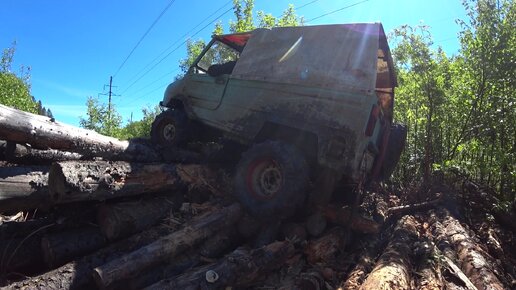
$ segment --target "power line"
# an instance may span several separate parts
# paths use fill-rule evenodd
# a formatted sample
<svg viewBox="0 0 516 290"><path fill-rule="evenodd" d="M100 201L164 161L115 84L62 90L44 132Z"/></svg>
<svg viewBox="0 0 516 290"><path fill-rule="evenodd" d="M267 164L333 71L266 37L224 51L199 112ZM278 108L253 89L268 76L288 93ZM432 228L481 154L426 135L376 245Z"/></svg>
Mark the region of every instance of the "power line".
<svg viewBox="0 0 516 290"><path fill-rule="evenodd" d="M128 86L123 92L125 92L146 75L167 58L174 52L187 43L188 39L186 39L172 50L168 53L155 64L151 67L143 74L137 79ZM192 37L196 36L198 34L210 25L229 12L234 8L232 7L227 10L218 16L212 21L208 23L191 36Z"/></svg>
<svg viewBox="0 0 516 290"><path fill-rule="evenodd" d="M297 10L301 9L316 2L321 1L319 0L314 0L310 2L309 2L298 7L295 9Z"/></svg>
<svg viewBox="0 0 516 290"><path fill-rule="evenodd" d="M156 61L158 60L170 49L190 33L200 26L202 24L207 20L217 13L229 4L231 4L233 0L229 0L214 12L206 17L201 21L194 27L180 37L164 50L150 62L146 65L133 76L129 82L133 81L143 72L151 65Z"/></svg>
<svg viewBox="0 0 516 290"><path fill-rule="evenodd" d="M118 68L114 75L115 77L125 64L134 52L148 34L160 19L172 5L176 0L172 0L161 12L158 16L153 22L147 30L132 49L128 55L121 64Z"/></svg>
<svg viewBox="0 0 516 290"><path fill-rule="evenodd" d="M339 9L335 10L329 12L313 18L306 21L306 23L308 23L317 19L330 15L343 10L353 7L366 2L371 1L369 0L365 0L363 1L357 2L355 3Z"/></svg>
<svg viewBox="0 0 516 290"><path fill-rule="evenodd" d="M167 82L156 87L155 87L151 90L137 97L126 103L126 105L132 104L138 100L149 95L150 94L158 90L158 89L162 89L167 86L170 82L168 80ZM180 70L178 69L177 69L173 71L166 74L168 75L172 74Z"/></svg>

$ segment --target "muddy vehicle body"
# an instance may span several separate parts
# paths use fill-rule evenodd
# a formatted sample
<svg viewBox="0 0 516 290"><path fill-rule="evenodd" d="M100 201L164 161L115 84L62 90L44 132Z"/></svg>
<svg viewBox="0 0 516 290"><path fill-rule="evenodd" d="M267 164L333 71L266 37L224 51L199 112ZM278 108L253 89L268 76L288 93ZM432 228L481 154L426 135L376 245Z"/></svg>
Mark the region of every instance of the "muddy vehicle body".
<svg viewBox="0 0 516 290"><path fill-rule="evenodd" d="M388 177L398 160L405 138L406 130L392 126L396 78L388 45L382 25L375 23L258 29L245 33L215 36L194 62L185 76L168 86L161 105L167 108L154 122L152 132L153 140L164 145L177 145L187 140L191 123L201 124L222 134L227 138L248 146L249 150L243 154L236 171L235 188L237 196L256 214L278 211L286 207L296 207L304 200L310 178L314 179L312 169L333 175L332 180L346 179L351 184Z"/></svg>

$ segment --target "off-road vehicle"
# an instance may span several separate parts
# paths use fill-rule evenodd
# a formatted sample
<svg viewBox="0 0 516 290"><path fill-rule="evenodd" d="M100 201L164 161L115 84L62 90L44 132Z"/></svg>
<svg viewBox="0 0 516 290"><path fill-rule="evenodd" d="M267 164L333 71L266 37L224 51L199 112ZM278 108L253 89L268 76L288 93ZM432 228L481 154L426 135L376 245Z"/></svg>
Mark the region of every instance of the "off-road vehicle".
<svg viewBox="0 0 516 290"><path fill-rule="evenodd" d="M356 183L389 177L399 158L407 134L403 126L393 124L394 89L397 84L390 52L382 24L375 23L273 28L269 29L257 29L246 33L215 35L193 63L185 76L169 85L161 105L167 109L155 119L152 128L152 140L166 146L186 143L201 125L247 147L235 169L235 194L250 211L257 215L289 214L304 201L311 180L327 186L341 179ZM328 189L314 190L315 195L327 196ZM315 176L314 172L323 173Z"/></svg>

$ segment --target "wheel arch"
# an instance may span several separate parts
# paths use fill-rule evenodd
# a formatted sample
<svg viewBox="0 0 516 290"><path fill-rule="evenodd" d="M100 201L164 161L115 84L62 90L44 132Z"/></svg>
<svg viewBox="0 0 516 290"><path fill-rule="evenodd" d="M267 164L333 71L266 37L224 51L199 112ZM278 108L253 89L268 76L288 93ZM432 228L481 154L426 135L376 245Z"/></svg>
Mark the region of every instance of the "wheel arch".
<svg viewBox="0 0 516 290"><path fill-rule="evenodd" d="M307 161L310 166L317 164L318 148L318 138L315 133L289 126L272 122L265 122L264 124L255 137L253 141L257 143L263 142L269 140L286 142L294 146L303 153Z"/></svg>

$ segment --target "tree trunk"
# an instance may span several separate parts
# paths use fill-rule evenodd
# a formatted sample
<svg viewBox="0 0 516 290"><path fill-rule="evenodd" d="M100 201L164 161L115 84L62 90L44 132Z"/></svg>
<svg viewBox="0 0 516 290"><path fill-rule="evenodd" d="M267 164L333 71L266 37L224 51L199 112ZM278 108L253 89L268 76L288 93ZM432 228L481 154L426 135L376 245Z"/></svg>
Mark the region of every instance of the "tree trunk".
<svg viewBox="0 0 516 290"><path fill-rule="evenodd" d="M55 163L51 166L49 176L49 187L51 195L56 203L64 203L87 200L103 200L125 196L139 195L154 192L175 190L179 187L180 179L177 174L177 166L170 164L153 164L131 163L120 161L116 162L100 161L64 161Z"/></svg>
<svg viewBox="0 0 516 290"><path fill-rule="evenodd" d="M294 247L290 242L286 241L272 243L266 246L250 251L245 249L239 248L223 259L216 263L198 268L174 278L166 279L159 282L146 288L146 290L163 289L222 289L228 286L237 287L246 287L252 282L282 266L285 261L294 254Z"/></svg>
<svg viewBox="0 0 516 290"><path fill-rule="evenodd" d="M13 212L34 208L47 207L52 203L48 191L47 182L48 184L48 167L40 166L30 166L25 167L0 167L0 213Z"/></svg>
<svg viewBox="0 0 516 290"><path fill-rule="evenodd" d="M338 207L330 205L320 209L324 216L331 222L335 224L346 226L349 224L351 215L351 209L347 207ZM380 229L380 225L371 219L365 218L359 215L355 215L351 224L351 229L359 232L366 233L379 233Z"/></svg>
<svg viewBox="0 0 516 290"><path fill-rule="evenodd" d="M469 234L465 228L461 225L459 221L452 217L448 211L442 208L439 213L443 218L442 223L444 227L444 235L446 238L453 246L456 250L461 269L471 281L478 289L505 289L503 284L496 275L493 270L494 265L496 265L493 258L488 255L475 241Z"/></svg>
<svg viewBox="0 0 516 290"><path fill-rule="evenodd" d="M181 204L172 198L164 197L157 197L136 201L125 202L109 204L104 204L99 207L97 213L97 222L103 235L109 240L114 240L131 235L157 223L165 217L171 210L179 208Z"/></svg>
<svg viewBox="0 0 516 290"><path fill-rule="evenodd" d="M168 258L175 256L180 252L192 247L211 236L215 233L232 225L240 218L242 211L239 204L234 204L225 208L196 217L182 229L167 236L163 237L148 245L94 269L94 277L99 287L107 287L114 282L124 279L139 272Z"/></svg>
<svg viewBox="0 0 516 290"><path fill-rule="evenodd" d="M41 245L45 262L50 268L54 268L64 264L76 258L92 252L102 247L106 244L106 240L98 228L89 227L70 231L47 235L42 238Z"/></svg>
<svg viewBox="0 0 516 290"><path fill-rule="evenodd" d="M31 144L33 148L48 149L56 149L79 153L85 156L93 156L102 157L111 160L146 161L159 161L159 154L152 148L143 144L131 141L122 141L115 138L104 136L90 130L83 129L57 122L52 118L33 114L14 109L0 104L0 138L8 141Z"/></svg>
<svg viewBox="0 0 516 290"><path fill-rule="evenodd" d="M93 268L118 258L126 253L133 251L153 242L160 237L171 233L173 230L170 226L164 225L160 225L130 237L130 238L112 244L96 252L66 264L56 269L35 277L9 285L6 289L36 289L40 290L53 289L95 289L93 278L91 274Z"/></svg>
<svg viewBox="0 0 516 290"><path fill-rule="evenodd" d="M410 289L410 275L411 269L410 256L412 244L417 238L416 220L411 216L405 216L399 220L395 228L390 241L386 249L377 262L375 267L360 288L364 290L369 289L387 290L388 289Z"/></svg>
<svg viewBox="0 0 516 290"><path fill-rule="evenodd" d="M49 165L53 162L58 161L73 160L77 160L81 159L82 155L81 154L57 150L53 149L43 150L30 148L29 146L24 145L13 142L7 142L5 150L5 159L11 162L19 164L40 164Z"/></svg>

